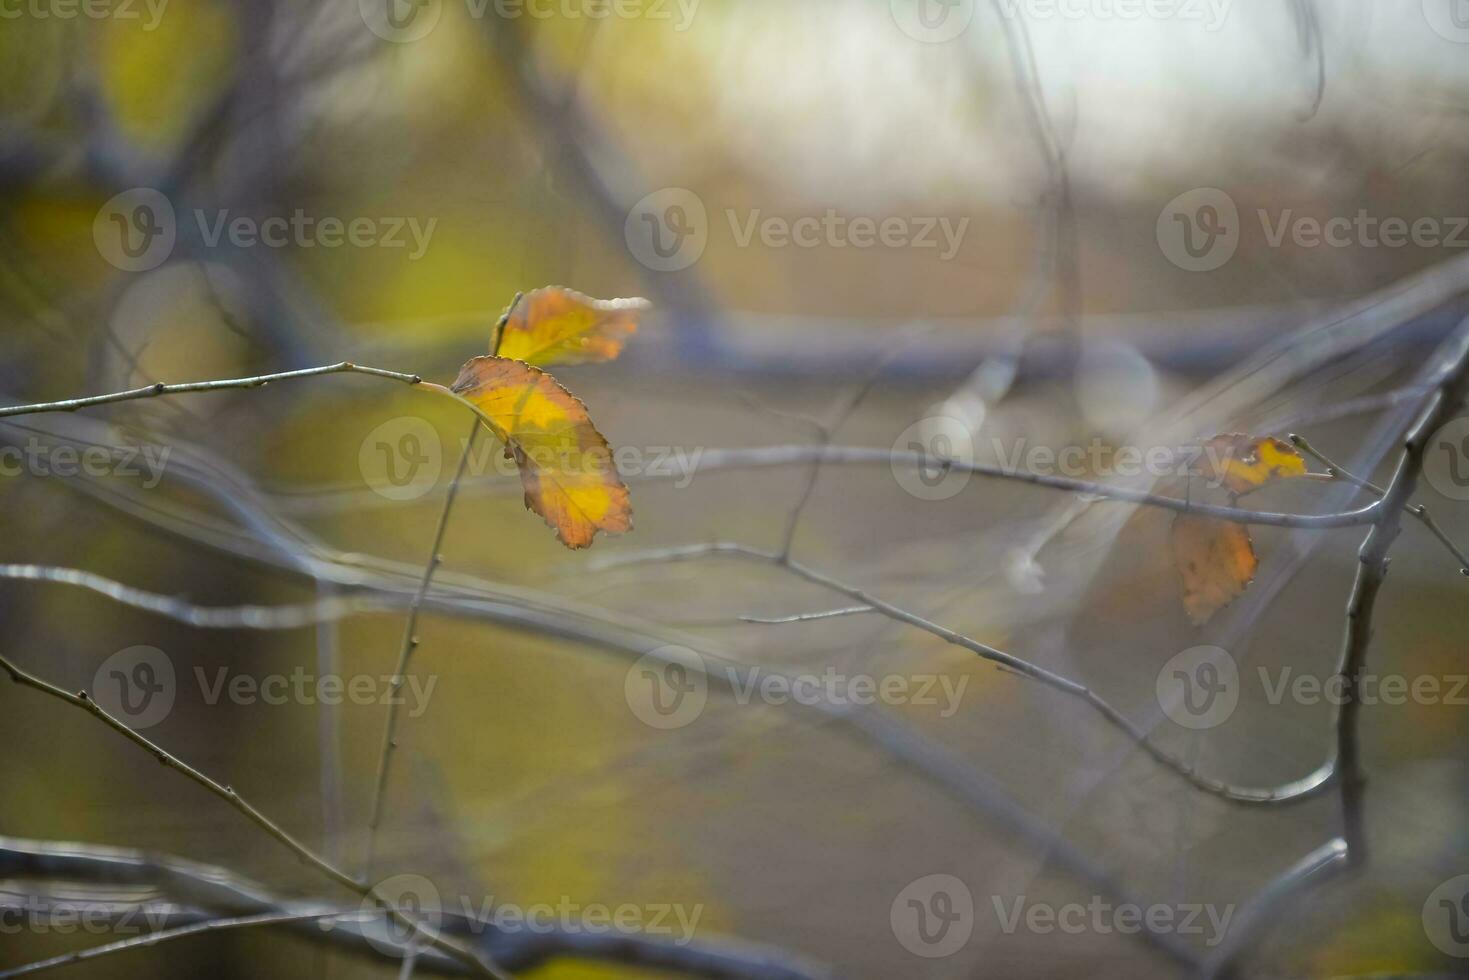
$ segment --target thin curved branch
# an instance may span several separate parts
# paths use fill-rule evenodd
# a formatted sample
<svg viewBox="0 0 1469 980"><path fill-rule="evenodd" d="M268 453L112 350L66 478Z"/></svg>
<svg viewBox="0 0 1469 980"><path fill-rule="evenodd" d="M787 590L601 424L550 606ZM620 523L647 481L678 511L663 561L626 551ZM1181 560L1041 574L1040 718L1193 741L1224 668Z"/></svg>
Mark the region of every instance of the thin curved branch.
<svg viewBox="0 0 1469 980"><path fill-rule="evenodd" d="M1377 503L1357 510L1314 515L1286 514L1207 504L1089 480L1009 469L984 463L945 460L937 464L947 470L1083 494L1105 501L1131 503L1251 525L1319 529L1360 526L1372 523L1377 512ZM831 446L827 447L791 445L750 449L706 450L698 464L698 470L766 468L820 461L824 464L908 466L930 470L936 464L922 453L872 447Z"/></svg>
<svg viewBox="0 0 1469 980"><path fill-rule="evenodd" d="M1299 449L1322 463L1331 477L1341 479L1368 491L1380 499L1386 495L1386 490L1367 480L1357 477L1332 461L1309 443L1306 439L1296 434L1292 434L1287 438ZM1406 511L1420 522L1430 533L1434 535L1456 560L1462 575L1469 576L1469 558L1452 540L1422 504L1406 506Z"/></svg>
<svg viewBox="0 0 1469 980"><path fill-rule="evenodd" d="M0 418L51 412L72 412L99 405L185 393L263 387L271 382L338 373L356 373L389 379L412 385L421 385L423 381L421 376L357 365L347 361L334 364L243 378L167 384L160 382L137 388L104 394L16 406L0 407Z"/></svg>
<svg viewBox="0 0 1469 980"><path fill-rule="evenodd" d="M313 602L283 605L201 606L176 597L142 590L85 570L54 566L3 564L0 568L0 579L64 584L88 590L127 606L161 616L195 628L212 629L291 630L336 621L360 614L391 611L403 605L380 596L330 597Z"/></svg>
<svg viewBox="0 0 1469 980"><path fill-rule="evenodd" d="M436 947L458 958L482 975L504 980L509 976L480 952L422 927L415 918L378 894L376 886L360 882L308 847L263 813L231 787L223 784L186 763L151 740L130 728L99 705L84 691L72 693L23 670L6 657L0 654L0 667L14 683L30 688L91 714L104 724L145 750L164 766L179 773L228 803L307 864L335 883L363 897L378 903L396 920Z"/></svg>
<svg viewBox="0 0 1469 980"><path fill-rule="evenodd" d="M278 923L310 943L327 945L376 961L399 961L416 952L416 969L435 975L464 976L465 965L435 949L407 945L379 910L361 909L341 910L314 899L284 899L229 869L131 849L0 837L0 874L58 884L57 908L108 911L112 923L160 923L163 930L215 921L280 916ZM624 932L611 941L595 942L577 934L578 924L552 926L543 933L529 936L444 908L437 928L470 942L508 970L530 970L557 956L597 962L654 968L695 976L720 976L735 980L811 980L828 975L824 968L803 961L781 949L728 938L693 939L685 945L637 932ZM36 894L10 900L0 891L0 908L36 909ZM145 946L161 934L156 931L128 942ZM331 929L320 928L319 921L331 918Z"/></svg>
<svg viewBox="0 0 1469 980"><path fill-rule="evenodd" d="M776 553L733 542L715 542L711 544L683 546L655 551L611 556L588 566L597 570L639 564L689 560L710 556L735 556L768 563L822 587L845 596L893 620L918 628L1013 672L1019 673L1063 694L1081 700L1155 760L1199 790L1229 802L1248 805L1273 805L1299 802L1316 795L1332 783L1336 773L1335 757L1300 779L1274 787L1255 788L1236 785L1199 774L1196 768L1159 747L1146 732L1094 691L1080 683L1001 650L982 643Z"/></svg>
<svg viewBox="0 0 1469 980"><path fill-rule="evenodd" d="M245 929L282 925L305 921L321 923L336 916L334 912L309 911L305 912L272 912L253 915L209 919L178 926L166 928L147 934L70 952L10 969L0 971L0 980L16 977L33 975L53 969L87 962L112 954L154 946L160 943L197 935Z"/></svg>

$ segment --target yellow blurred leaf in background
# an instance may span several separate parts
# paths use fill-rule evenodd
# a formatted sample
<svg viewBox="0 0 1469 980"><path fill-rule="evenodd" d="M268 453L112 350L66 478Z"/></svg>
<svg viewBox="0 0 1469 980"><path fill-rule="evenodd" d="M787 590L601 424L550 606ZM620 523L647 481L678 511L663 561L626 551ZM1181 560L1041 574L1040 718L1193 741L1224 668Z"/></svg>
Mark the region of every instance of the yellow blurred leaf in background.
<svg viewBox="0 0 1469 980"><path fill-rule="evenodd" d="M1252 581L1258 567L1258 561L1247 529L1244 525L1217 518L1181 513L1174 519L1171 530L1171 544L1174 560L1182 580L1184 607L1194 625L1203 625L1220 609L1240 596Z"/></svg>

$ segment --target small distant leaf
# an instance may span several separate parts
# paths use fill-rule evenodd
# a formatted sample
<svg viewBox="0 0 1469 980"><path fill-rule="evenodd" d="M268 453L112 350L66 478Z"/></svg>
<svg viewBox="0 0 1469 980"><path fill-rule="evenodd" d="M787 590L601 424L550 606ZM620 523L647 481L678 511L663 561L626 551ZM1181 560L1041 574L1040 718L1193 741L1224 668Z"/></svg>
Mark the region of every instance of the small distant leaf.
<svg viewBox="0 0 1469 980"><path fill-rule="evenodd" d="M1306 461L1293 446L1278 439L1267 437L1254 437L1240 433L1215 435L1204 444L1204 452L1194 463L1194 472L1212 481L1221 482L1228 490L1237 495L1248 493L1274 480L1307 475Z"/></svg>
<svg viewBox="0 0 1469 980"><path fill-rule="evenodd" d="M537 365L582 363L611 360L618 356L628 336L636 330L641 313L650 306L647 300L636 298L598 300L561 286L547 286L525 294L511 312L502 330L497 351L499 355Z"/></svg>
<svg viewBox="0 0 1469 980"><path fill-rule="evenodd" d="M1175 517L1171 529L1171 546L1175 565L1181 577L1184 608L1195 625L1203 625L1219 610L1243 594L1253 579L1258 567L1258 560L1245 525L1216 518L1180 513Z"/></svg>
<svg viewBox="0 0 1469 980"><path fill-rule="evenodd" d="M450 390L473 405L506 447L506 453L517 462L528 508L541 516L568 548L588 548L598 530L617 535L631 528L629 492L617 474L607 441L591 423L585 405L545 372L519 361L497 356L479 356L466 363Z"/></svg>

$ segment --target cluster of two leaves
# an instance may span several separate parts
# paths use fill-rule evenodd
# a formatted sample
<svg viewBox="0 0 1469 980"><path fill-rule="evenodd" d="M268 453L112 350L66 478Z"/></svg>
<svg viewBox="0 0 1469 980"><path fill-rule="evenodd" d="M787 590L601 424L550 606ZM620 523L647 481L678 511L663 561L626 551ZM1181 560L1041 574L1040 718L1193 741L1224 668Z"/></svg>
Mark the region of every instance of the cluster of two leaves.
<svg viewBox="0 0 1469 980"><path fill-rule="evenodd" d="M467 404L504 445L506 455L517 463L527 507L542 517L565 546L574 549L588 547L598 531L617 535L632 528L629 491L618 475L608 442L592 423L584 403L538 366L609 361L617 356L649 303L641 299L596 300L563 287L549 286L521 296L503 318L490 355L477 356L465 364L449 391Z"/></svg>
<svg viewBox="0 0 1469 980"><path fill-rule="evenodd" d="M1259 563L1246 524L1183 512L1176 515L1171 528L1171 551L1182 582L1184 609L1196 626L1207 622L1218 610L1243 594L1254 578ZM1193 472L1228 489L1232 501L1275 480L1308 475L1304 459L1294 447L1279 440L1235 433L1215 436L1204 444L1205 453L1194 465Z"/></svg>

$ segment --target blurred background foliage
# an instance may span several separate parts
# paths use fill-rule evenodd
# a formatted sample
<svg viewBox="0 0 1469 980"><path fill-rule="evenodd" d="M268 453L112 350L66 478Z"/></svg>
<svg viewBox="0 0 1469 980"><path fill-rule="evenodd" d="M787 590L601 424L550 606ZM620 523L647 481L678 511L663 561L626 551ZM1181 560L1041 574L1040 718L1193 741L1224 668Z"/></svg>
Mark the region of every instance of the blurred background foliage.
<svg viewBox="0 0 1469 980"><path fill-rule="evenodd" d="M1034 19L1021 46L985 3L958 40L925 45L902 33L887 2L700 0L690 18L502 18L443 0L435 29L411 44L376 37L352 2L169 0L156 21L20 16L0 22L0 387L7 403L352 360L448 382L516 291L558 281L597 296L649 295L658 308L617 364L557 369L615 446L708 449L811 441L795 412L825 416L876 377L835 440L884 448L937 405L968 405L986 447L1134 440L1177 399L1313 317L1455 257L1452 249L1270 248L1251 215L1464 215L1469 132L1469 49L1434 32L1419 0L1235 3L1218 31L1183 22ZM714 700L696 724L672 734L641 725L624 700L625 656L501 623L425 615L416 669L440 678L429 711L405 722L381 865L432 875L442 891L514 901L700 904L703 930L782 946L852 976L1116 976L1174 976L1177 966L1129 937L1004 935L988 913L990 894L1085 903L1087 890L1062 865L862 741L802 712ZM621 623L657 624L748 665L967 678L962 710L950 718L918 706L884 709L994 783L1137 893L1163 901L1241 903L1333 830L1329 799L1278 810L1237 809L1191 792L1068 702L924 634L869 616L773 627L740 622L842 605L769 567L732 560L599 569L598 556L720 539L777 548L808 472L790 467L633 482L636 531L577 556L560 549L505 476L476 476L455 513L442 568ZM795 537L796 555L956 629L1080 678L1137 718L1152 712L1155 670L1178 650L1229 634L1240 662L1330 674L1359 535L1256 531L1271 590L1208 631L1187 625L1167 558L1166 516L1144 512L1108 534L1080 523L1039 553L1040 586L1011 557L1055 522L1056 496L983 480L943 503L912 499L885 468L823 470ZM205 605L306 602L336 587L202 542L199 522L265 540L230 502L255 501L351 560L367 554L422 568L448 477L414 501L384 500L365 483L359 451L379 425L410 416L431 423L451 469L467 424L454 405L368 378L333 378L114 406L83 436L202 452L250 489L48 477L4 476L4 562L73 566ZM1418 908L1438 880L1468 870L1464 708L1445 705L1368 711L1373 871L1324 891L1260 940L1259 972L1326 976L1453 969L1424 939ZM321 885L262 834L89 719L10 686L2 690L0 834L137 847L223 864L291 893L316 894ZM348 865L360 858L382 723L381 708L208 704L186 683L172 714L149 734ZM196 631L73 589L5 582L5 651L58 684L81 690L112 652L139 643L164 649L180 670L282 672L335 655L346 672L392 673L402 612L368 614L318 631ZM1372 662L1382 673L1465 673L1460 575L1410 526L1394 563ZM1314 767L1328 747L1329 706L1271 706L1254 690L1220 731L1158 735L1210 771L1250 784L1292 779ZM280 934L243 933L128 954L73 975L362 976L366 963ZM967 218L959 250L740 247L723 214L817 215ZM402 219L433 223L428 249L210 246L187 233L191 211ZM1417 334L1367 351L1200 426L1204 436L1399 386L1427 349ZM952 960L919 961L893 941L888 906L906 882L940 870L966 879L982 907L974 940ZM1154 233L1161 207L1196 186L1227 189L1247 227L1234 261L1204 276L1170 264ZM99 208L133 186L161 189L179 212L180 240L168 262L142 274L117 270L93 242ZM708 207L710 243L691 269L662 274L638 264L623 223L645 193L688 187ZM1385 450L1354 417L1310 428L1313 442L1371 474ZM75 936L29 935L0 944L0 968L75 947ZM537 978L647 976L647 972L556 961ZM71 432L37 416L3 426L6 445ZM1316 509L1316 487L1262 491L1259 507ZM1450 505L1438 517L1462 541L1469 521Z"/></svg>

